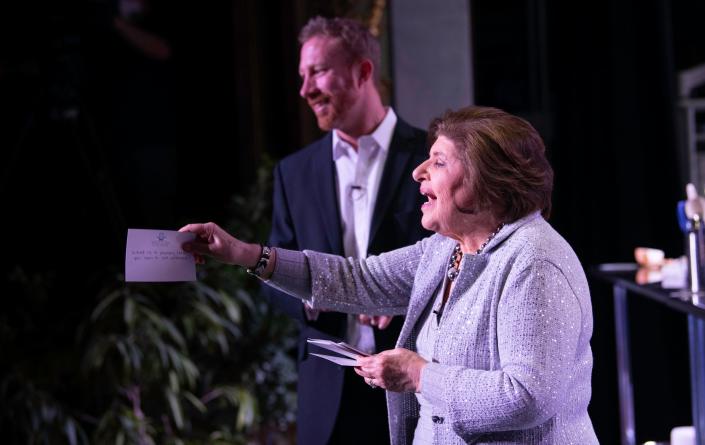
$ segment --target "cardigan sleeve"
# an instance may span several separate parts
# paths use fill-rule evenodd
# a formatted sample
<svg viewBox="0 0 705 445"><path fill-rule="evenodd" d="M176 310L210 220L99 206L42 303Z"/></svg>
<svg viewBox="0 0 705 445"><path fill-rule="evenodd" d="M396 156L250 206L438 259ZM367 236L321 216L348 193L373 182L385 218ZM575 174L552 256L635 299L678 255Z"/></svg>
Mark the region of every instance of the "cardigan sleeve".
<svg viewBox="0 0 705 445"><path fill-rule="evenodd" d="M497 308L496 338L500 369L484 370L430 363L424 367L421 377L421 392L428 401L446 414L456 433L463 437L482 432L526 429L540 424L551 418L567 402L565 394L580 356L583 311L579 299L563 272L550 261L537 260L506 281Z"/></svg>
<svg viewBox="0 0 705 445"><path fill-rule="evenodd" d="M307 301L314 309L331 310L355 314L362 313L373 315L402 315L406 313L418 266L428 239L424 239L412 245L375 256L364 259L344 258L339 256L310 251L296 252L277 248L277 261L272 277L265 283L291 295Z"/></svg>

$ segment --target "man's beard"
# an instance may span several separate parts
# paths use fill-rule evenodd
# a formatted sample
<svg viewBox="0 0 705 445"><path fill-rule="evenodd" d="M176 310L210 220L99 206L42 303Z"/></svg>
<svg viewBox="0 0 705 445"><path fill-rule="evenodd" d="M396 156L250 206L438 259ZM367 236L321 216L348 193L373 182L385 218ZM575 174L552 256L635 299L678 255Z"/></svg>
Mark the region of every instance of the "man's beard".
<svg viewBox="0 0 705 445"><path fill-rule="evenodd" d="M317 121L318 127L323 131L331 131L336 125L338 118L340 114L336 108L330 106L328 112L323 115L315 114Z"/></svg>
<svg viewBox="0 0 705 445"><path fill-rule="evenodd" d="M325 96L325 99L327 99L326 110L325 114L318 114L314 112L319 128L324 131L330 131L336 128L340 129L341 122L345 113L351 108L354 102L353 98L346 94L335 97L329 96Z"/></svg>

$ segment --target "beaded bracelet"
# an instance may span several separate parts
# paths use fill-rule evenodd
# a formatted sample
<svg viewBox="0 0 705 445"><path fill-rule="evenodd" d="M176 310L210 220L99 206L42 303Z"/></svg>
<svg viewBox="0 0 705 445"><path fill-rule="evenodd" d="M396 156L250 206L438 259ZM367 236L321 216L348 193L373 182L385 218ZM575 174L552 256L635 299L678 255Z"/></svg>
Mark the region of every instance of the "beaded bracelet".
<svg viewBox="0 0 705 445"><path fill-rule="evenodd" d="M246 269L247 273L255 276L260 277L267 267L270 259L271 252L271 248L266 246L261 246L261 253L259 258L255 266Z"/></svg>

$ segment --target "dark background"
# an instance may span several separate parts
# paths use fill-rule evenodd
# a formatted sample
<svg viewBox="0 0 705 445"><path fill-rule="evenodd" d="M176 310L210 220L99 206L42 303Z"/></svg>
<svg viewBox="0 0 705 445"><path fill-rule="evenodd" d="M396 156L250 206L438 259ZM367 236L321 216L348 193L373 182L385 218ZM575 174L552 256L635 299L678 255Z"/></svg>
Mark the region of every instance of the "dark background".
<svg viewBox="0 0 705 445"><path fill-rule="evenodd" d="M13 344L17 351L40 355L71 347L72 325L92 306L104 277L121 268L126 227L177 228L186 222L224 219L229 196L245 191L264 155L279 159L319 135L309 111L299 97L297 31L310 16L339 14L351 9L350 2L296 1L154 2L154 21L148 25L169 42L172 57L161 63L144 63L110 28L110 3L89 0L54 2L5 2L0 8L0 197L4 238L2 316L11 319L22 303L13 299L11 275L16 269L50 276L52 296L44 306L28 307L32 316L25 321L53 334L51 343L19 335ZM497 0L472 2L472 33L476 104L497 106L528 118L543 133L556 174L552 224L567 238L587 268L602 262L631 261L634 246L662 247L670 258L683 254L682 238L675 220L675 203L684 197L684 181L679 172L675 111L677 71L705 62L705 39L700 26L705 13L704 1L602 0L583 3ZM685 317L645 301L630 304L634 350L637 440L666 440L671 427L691 423ZM595 321L593 348L595 361L591 415L602 443L618 443L618 419L611 288L591 280ZM137 147L147 133L155 140L146 157Z"/></svg>

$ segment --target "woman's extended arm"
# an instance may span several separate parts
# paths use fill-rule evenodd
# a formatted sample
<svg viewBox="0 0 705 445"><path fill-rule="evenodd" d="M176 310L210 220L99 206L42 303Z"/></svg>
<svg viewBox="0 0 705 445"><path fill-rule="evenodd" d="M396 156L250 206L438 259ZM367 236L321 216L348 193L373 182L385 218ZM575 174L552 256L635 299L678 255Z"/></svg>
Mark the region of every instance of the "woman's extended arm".
<svg viewBox="0 0 705 445"><path fill-rule="evenodd" d="M365 313L372 315L392 315L405 314L418 265L423 253L425 240L416 244L365 259L346 258L310 251L299 252L282 249L273 249L268 263L260 277L268 284L289 294L308 301L314 308L335 310L352 314ZM193 242L184 244L184 250L193 253L200 264L205 256L209 256L225 263L249 267L256 265L262 252L261 246L243 242L230 235L214 223L184 225L179 231L196 233L196 238Z"/></svg>

